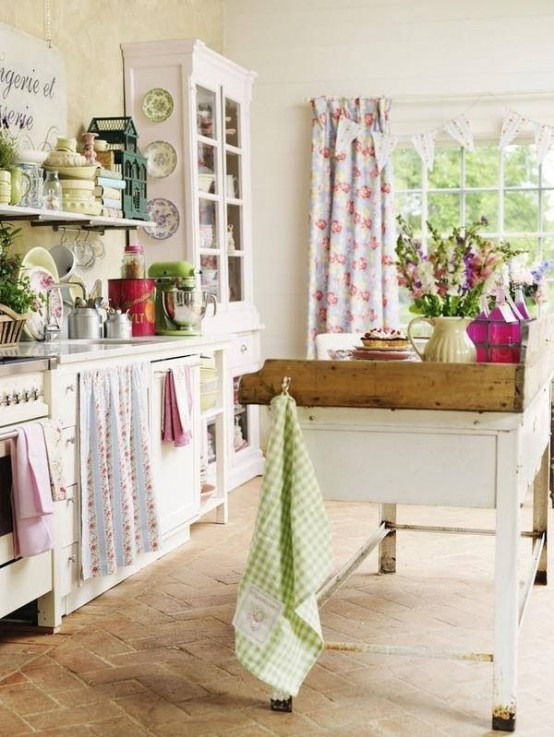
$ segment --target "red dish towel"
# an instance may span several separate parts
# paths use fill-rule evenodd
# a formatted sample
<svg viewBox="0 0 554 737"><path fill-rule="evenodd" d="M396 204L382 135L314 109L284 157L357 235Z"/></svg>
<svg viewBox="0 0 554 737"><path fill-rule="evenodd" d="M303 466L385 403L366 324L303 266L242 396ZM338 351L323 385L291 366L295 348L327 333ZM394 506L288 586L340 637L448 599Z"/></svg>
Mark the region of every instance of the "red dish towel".
<svg viewBox="0 0 554 737"><path fill-rule="evenodd" d="M50 476L43 429L38 422L18 428L18 437L13 443L11 456L12 474L12 495L14 546L15 554L23 557L36 555L54 548L54 506L51 493Z"/></svg>
<svg viewBox="0 0 554 737"><path fill-rule="evenodd" d="M164 388L164 397L162 431L162 441L173 442L176 447L188 445L192 437L192 424L191 419L192 399L190 367L180 366L168 371L165 377Z"/></svg>

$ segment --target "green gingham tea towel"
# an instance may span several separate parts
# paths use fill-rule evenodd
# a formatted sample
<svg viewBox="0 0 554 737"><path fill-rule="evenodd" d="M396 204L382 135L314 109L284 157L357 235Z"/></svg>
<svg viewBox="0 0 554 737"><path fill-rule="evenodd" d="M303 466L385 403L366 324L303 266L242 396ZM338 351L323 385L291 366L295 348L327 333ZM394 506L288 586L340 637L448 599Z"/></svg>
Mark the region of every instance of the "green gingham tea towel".
<svg viewBox="0 0 554 737"><path fill-rule="evenodd" d="M297 416L295 400L287 394L280 394L271 401L272 423L257 519L244 575L239 586L238 601L234 618L236 655L243 666L275 689L295 696L308 672L315 663L323 647L316 594L331 570L332 560L330 528L320 489L306 448Z"/></svg>

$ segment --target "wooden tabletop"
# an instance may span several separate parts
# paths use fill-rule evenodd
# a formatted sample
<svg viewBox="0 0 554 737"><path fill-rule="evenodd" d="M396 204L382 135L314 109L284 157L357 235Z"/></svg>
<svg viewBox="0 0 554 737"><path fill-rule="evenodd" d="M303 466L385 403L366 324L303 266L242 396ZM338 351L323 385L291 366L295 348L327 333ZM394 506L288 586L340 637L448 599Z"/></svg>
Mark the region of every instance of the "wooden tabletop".
<svg viewBox="0 0 554 737"><path fill-rule="evenodd" d="M361 407L370 408L454 410L502 412L522 412L545 383L551 379L554 368L554 315L548 315L524 326L523 350L524 360L519 364L501 364L485 363L467 364L406 361L336 361L277 359L268 359L257 373L243 375L239 389L239 401L243 404L268 404L272 398L281 392L284 378L290 378L289 392L299 406Z"/></svg>

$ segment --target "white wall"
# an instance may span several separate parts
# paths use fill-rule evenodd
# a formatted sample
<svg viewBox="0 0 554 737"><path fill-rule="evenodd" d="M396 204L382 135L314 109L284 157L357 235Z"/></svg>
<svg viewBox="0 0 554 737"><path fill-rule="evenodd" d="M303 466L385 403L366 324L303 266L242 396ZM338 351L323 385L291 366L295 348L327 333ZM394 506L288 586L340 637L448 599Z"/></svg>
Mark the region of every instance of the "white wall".
<svg viewBox="0 0 554 737"><path fill-rule="evenodd" d="M477 134L497 135L506 105L545 123L554 124L554 75L554 3L550 0L346 0L225 0L224 53L235 61L258 72L252 111L255 299L266 327L262 341L264 357L303 357L306 326L307 286L307 228L309 208L310 144L310 108L305 98L321 95L386 95L393 98L392 131L403 134L435 127L469 108L468 116ZM544 91L544 95L529 94Z"/></svg>

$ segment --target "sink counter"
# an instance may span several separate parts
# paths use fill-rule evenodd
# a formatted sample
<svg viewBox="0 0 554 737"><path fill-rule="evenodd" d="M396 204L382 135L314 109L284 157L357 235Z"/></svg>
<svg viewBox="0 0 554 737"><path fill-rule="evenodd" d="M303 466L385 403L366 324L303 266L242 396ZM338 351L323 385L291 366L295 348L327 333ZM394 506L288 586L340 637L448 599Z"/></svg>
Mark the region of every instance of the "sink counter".
<svg viewBox="0 0 554 737"><path fill-rule="evenodd" d="M215 345L229 344L229 335L205 335L199 336L160 336L140 337L129 339L99 339L95 340L75 339L59 340L50 342L30 341L22 341L16 346L0 347L0 359L5 358L12 359L32 357L56 357L58 364L71 364L98 359L113 358L138 355L161 351L171 354L201 348L209 349Z"/></svg>

